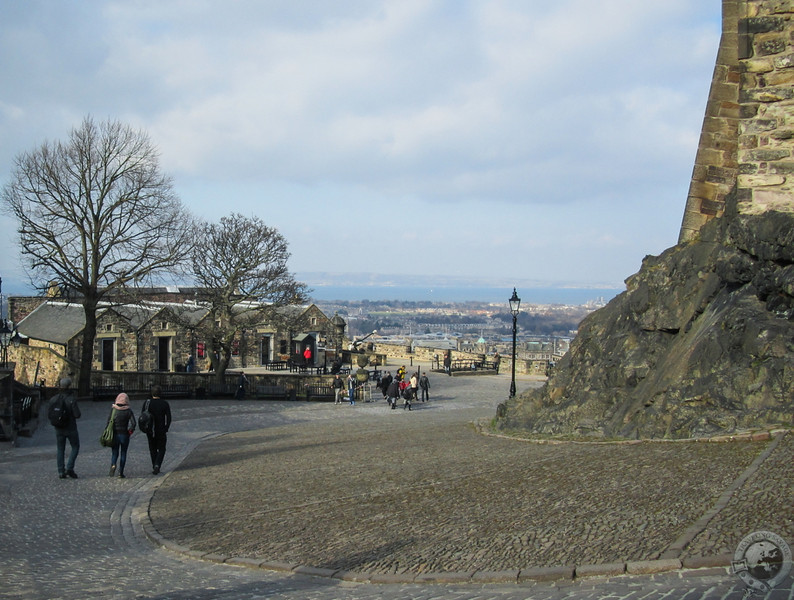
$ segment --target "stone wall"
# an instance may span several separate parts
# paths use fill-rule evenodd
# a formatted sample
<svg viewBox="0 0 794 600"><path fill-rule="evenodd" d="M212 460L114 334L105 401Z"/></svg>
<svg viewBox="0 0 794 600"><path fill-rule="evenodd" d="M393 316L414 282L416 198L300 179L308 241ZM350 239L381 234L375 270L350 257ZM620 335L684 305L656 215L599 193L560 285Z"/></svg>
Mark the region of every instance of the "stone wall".
<svg viewBox="0 0 794 600"><path fill-rule="evenodd" d="M8 303L9 317L13 323L17 323L23 319L40 305L48 299L41 297L24 297L12 296L8 298Z"/></svg>
<svg viewBox="0 0 794 600"><path fill-rule="evenodd" d="M423 346L415 346L412 353L409 347L403 344L395 344L377 343L375 347L376 351L385 355L392 365L403 364L409 365L413 361L432 364L434 369L437 361L442 361L446 349L442 349ZM546 372L548 360L529 360L519 359L516 363L516 374L543 376ZM482 357L481 353L451 350L451 360L475 360ZM503 356L500 365L500 373L510 372L511 368L511 356ZM389 370L388 364L384 369Z"/></svg>
<svg viewBox="0 0 794 600"><path fill-rule="evenodd" d="M32 385L43 382L46 387L57 387L59 380L66 375L77 372L77 365L67 360L64 356L60 346L42 343L15 348L11 345L8 349L8 360L15 363L15 379L26 385Z"/></svg>
<svg viewBox="0 0 794 600"><path fill-rule="evenodd" d="M695 238L704 224L713 218L724 215L726 196L737 187L740 213L755 214L768 210L793 211L792 192L794 121L792 117L794 65L794 48L792 44L792 4L786 0L722 0L722 34L678 242L690 241Z"/></svg>
<svg viewBox="0 0 794 600"><path fill-rule="evenodd" d="M737 184L738 210L740 214L757 214L771 210L794 213L794 86L794 7L789 0L747 1L745 17L739 19L738 47L739 61L742 73L739 99L742 118L739 123L738 152L739 172Z"/></svg>

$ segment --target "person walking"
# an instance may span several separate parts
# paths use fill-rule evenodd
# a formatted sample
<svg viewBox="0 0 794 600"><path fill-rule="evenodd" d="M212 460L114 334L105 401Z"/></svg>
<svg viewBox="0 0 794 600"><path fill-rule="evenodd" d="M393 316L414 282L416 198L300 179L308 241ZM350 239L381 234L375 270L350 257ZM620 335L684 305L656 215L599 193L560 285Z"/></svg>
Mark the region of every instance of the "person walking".
<svg viewBox="0 0 794 600"><path fill-rule="evenodd" d="M499 373L499 369L501 361L501 357L498 351L496 351L493 358L493 361L496 373L497 374Z"/></svg>
<svg viewBox="0 0 794 600"><path fill-rule="evenodd" d="M332 386L334 390L335 398L335 404L341 404L341 395L344 387L344 383L341 378L339 374L336 374L334 379L332 382Z"/></svg>
<svg viewBox="0 0 794 600"><path fill-rule="evenodd" d="M56 444L57 449L56 456L57 470L61 479L69 477L77 480L78 476L74 469L80 446L79 437L76 420L82 416L75 396L71 388L72 380L68 377L64 377L59 382L59 392L50 401L48 405L48 415L52 408L58 406L64 413L63 426L55 426ZM67 439L70 445L70 454L68 459L65 463L65 448Z"/></svg>
<svg viewBox="0 0 794 600"><path fill-rule="evenodd" d="M391 371L387 371L386 376L382 378L381 383L381 389L383 396L384 400L388 400L389 396L388 395L388 391L391 384L393 380L393 378L390 372Z"/></svg>
<svg viewBox="0 0 794 600"><path fill-rule="evenodd" d="M108 420L113 420L114 439L111 456L111 464L109 476L113 477L117 472L119 478L125 478L124 472L130 438L136 426L136 420L132 411L129 405L129 399L127 394L122 392L117 397L113 405Z"/></svg>
<svg viewBox="0 0 794 600"><path fill-rule="evenodd" d="M429 379L426 374L427 373L422 373L422 374L419 380L419 386L421 390L421 401L424 402L429 400Z"/></svg>
<svg viewBox="0 0 794 600"><path fill-rule="evenodd" d="M387 395L389 404L392 409L396 409L397 400L400 395L400 383L395 377L390 383L387 390Z"/></svg>
<svg viewBox="0 0 794 600"><path fill-rule="evenodd" d="M403 409L412 410L411 403L411 397L413 392L409 381L403 381L399 384L401 388L401 394L403 398Z"/></svg>
<svg viewBox="0 0 794 600"><path fill-rule="evenodd" d="M167 442L167 434L171 424L171 415L170 404L165 400L160 397L162 388L158 385L152 386L151 397L144 406L144 410L148 410L152 416L152 428L146 433L152 465L152 474L159 474L166 450Z"/></svg>
<svg viewBox="0 0 794 600"><path fill-rule="evenodd" d="M444 371L450 376L451 376L451 354L449 351L445 351L444 355L443 360Z"/></svg>
<svg viewBox="0 0 794 600"><path fill-rule="evenodd" d="M245 398L245 389L248 384L248 380L243 370L241 372L238 379L238 386L236 394L236 399L241 400Z"/></svg>
<svg viewBox="0 0 794 600"><path fill-rule="evenodd" d="M355 381L352 375L353 374L349 374L347 379L347 383L349 400L350 405L354 405L355 403L354 395L355 391Z"/></svg>
<svg viewBox="0 0 794 600"><path fill-rule="evenodd" d="M414 372L410 378L410 382L411 400L415 402L418 398L418 387L419 377L417 372Z"/></svg>

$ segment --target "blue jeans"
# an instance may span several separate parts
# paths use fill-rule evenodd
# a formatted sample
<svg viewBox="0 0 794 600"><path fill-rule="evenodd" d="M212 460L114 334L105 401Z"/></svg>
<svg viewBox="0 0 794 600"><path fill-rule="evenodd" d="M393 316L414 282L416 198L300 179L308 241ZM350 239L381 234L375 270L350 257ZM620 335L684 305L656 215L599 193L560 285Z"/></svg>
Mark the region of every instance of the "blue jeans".
<svg viewBox="0 0 794 600"><path fill-rule="evenodd" d="M128 447L130 440L130 435L126 432L121 433L116 431L114 443L112 447L112 455L111 459L112 465L117 465L119 474L123 474L126 461Z"/></svg>
<svg viewBox="0 0 794 600"><path fill-rule="evenodd" d="M57 468L60 475L68 471L74 470L75 463L79 452L80 443L77 428L72 430L62 429L55 429L56 433L57 455L56 454ZM71 450L68 462L64 466L65 458L65 447L67 439L69 441Z"/></svg>

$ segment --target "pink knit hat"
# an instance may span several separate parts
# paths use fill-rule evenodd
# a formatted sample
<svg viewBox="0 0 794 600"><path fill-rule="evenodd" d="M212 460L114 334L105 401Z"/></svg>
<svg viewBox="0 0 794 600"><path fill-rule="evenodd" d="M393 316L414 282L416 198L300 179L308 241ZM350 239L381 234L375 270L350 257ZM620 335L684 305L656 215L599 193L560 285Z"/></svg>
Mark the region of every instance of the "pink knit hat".
<svg viewBox="0 0 794 600"><path fill-rule="evenodd" d="M118 407L125 408L129 406L129 399L127 394L122 392L117 397L114 404Z"/></svg>

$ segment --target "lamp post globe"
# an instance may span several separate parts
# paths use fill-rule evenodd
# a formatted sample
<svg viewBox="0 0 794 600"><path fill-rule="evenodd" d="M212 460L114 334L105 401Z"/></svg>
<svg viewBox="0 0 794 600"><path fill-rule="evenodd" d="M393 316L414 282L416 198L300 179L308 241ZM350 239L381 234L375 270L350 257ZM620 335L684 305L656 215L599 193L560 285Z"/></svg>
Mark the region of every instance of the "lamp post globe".
<svg viewBox="0 0 794 600"><path fill-rule="evenodd" d="M510 391L509 397L514 398L516 394L515 374L516 364L516 348L517 326L517 317L519 313L521 299L518 296L515 287L513 293L509 301L510 310L513 318L512 329L512 367Z"/></svg>

